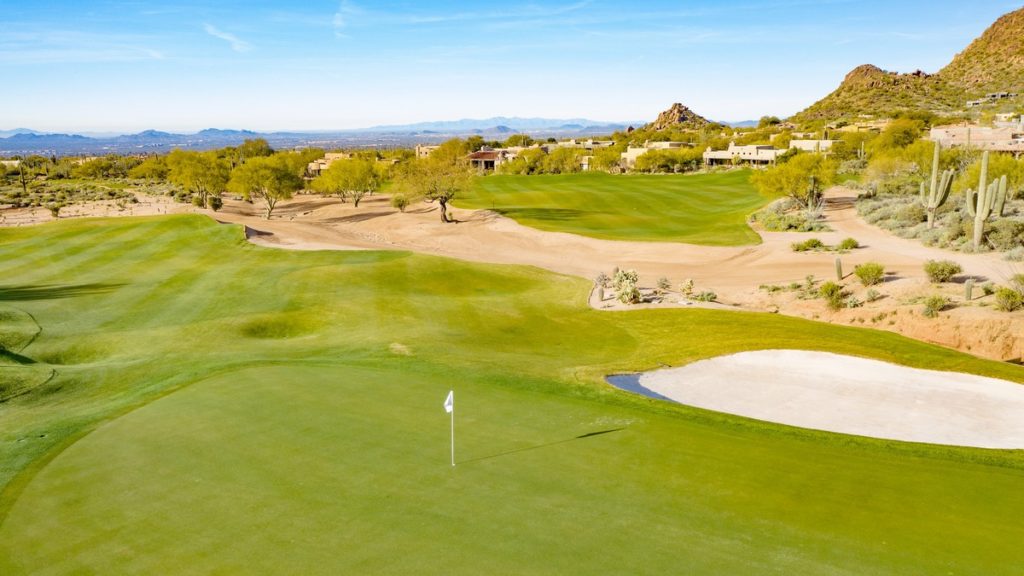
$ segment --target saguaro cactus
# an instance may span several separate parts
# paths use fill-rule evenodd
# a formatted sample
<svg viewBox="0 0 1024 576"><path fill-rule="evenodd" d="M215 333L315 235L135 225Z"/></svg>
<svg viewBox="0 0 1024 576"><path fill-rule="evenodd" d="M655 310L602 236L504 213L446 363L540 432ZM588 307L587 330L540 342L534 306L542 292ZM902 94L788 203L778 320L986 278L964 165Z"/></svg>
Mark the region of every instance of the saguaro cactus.
<svg viewBox="0 0 1024 576"><path fill-rule="evenodd" d="M942 206L948 198L954 174L954 170L945 170L939 173L940 145L937 141L934 147L930 186L926 194L925 182L921 182L921 200L927 211L927 224L929 229L934 227L935 214L938 208Z"/></svg>
<svg viewBox="0 0 1024 576"><path fill-rule="evenodd" d="M991 183L987 182L989 158L989 154L987 150L983 154L977 194L973 189L968 189L965 195L967 210L974 218L973 244L975 249L979 249L981 244L986 220L994 213L998 216L1002 215L1005 204L1007 185L1007 179L1005 175L998 180Z"/></svg>
<svg viewBox="0 0 1024 576"><path fill-rule="evenodd" d="M836 256L835 261L835 270L837 278L837 281L841 282L844 278L841 258Z"/></svg>

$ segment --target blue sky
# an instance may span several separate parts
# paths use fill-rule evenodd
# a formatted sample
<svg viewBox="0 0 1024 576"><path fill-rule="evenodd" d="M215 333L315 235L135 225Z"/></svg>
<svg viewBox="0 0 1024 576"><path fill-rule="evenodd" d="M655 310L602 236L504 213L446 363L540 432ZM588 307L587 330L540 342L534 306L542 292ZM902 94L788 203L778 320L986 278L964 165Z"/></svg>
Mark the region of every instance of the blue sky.
<svg viewBox="0 0 1024 576"><path fill-rule="evenodd" d="M433 120L498 116L583 117L600 120L645 120L678 100L711 119L737 120L795 113L831 91L851 68L866 62L897 71L937 71L1001 14L1021 7L1019 1L740 0L535 2L371 2L367 0L315 0L302 2L37 0L32 2L3 0L0 11L0 129L23 127L53 131L135 131L148 128L189 132L206 127L323 130Z"/></svg>

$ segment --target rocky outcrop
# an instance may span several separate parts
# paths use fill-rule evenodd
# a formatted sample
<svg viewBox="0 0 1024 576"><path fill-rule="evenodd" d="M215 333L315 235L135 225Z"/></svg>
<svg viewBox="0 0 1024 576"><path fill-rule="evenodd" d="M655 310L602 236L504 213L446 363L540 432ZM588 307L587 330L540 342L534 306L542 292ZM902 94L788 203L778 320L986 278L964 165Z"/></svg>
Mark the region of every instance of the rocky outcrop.
<svg viewBox="0 0 1024 576"><path fill-rule="evenodd" d="M687 107L679 103L674 103L669 109L662 112L654 122L646 126L646 128L658 131L673 128L681 128L698 129L711 123L708 120L695 113Z"/></svg>

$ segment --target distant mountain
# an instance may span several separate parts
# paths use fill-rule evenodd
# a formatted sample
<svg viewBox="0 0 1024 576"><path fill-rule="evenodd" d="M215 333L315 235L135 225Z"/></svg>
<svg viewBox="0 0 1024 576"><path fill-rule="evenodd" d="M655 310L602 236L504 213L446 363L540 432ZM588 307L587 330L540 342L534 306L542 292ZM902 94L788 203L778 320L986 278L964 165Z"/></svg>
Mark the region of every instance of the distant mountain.
<svg viewBox="0 0 1024 576"><path fill-rule="evenodd" d="M208 138L238 138L236 137L250 138L259 137L260 133L248 130L227 130L210 128L199 131L196 136Z"/></svg>
<svg viewBox="0 0 1024 576"><path fill-rule="evenodd" d="M0 138L6 138L14 135L23 134L39 134L39 132L30 129L24 128L16 128L12 130L0 130Z"/></svg>
<svg viewBox="0 0 1024 576"><path fill-rule="evenodd" d="M793 117L794 121L834 120L868 114L882 116L909 110L929 110L938 113L951 113L963 110L967 101L995 92L1024 93L1024 7L1001 17L952 61L935 75L919 71L907 74L886 71L872 65L861 65L847 75L838 89Z"/></svg>
<svg viewBox="0 0 1024 576"><path fill-rule="evenodd" d="M735 128L747 128L756 127L760 124L759 120L744 120L740 121L717 121L717 123Z"/></svg>
<svg viewBox="0 0 1024 576"><path fill-rule="evenodd" d="M625 127L627 123L607 123L579 118L565 119L504 117L493 117L484 119L465 119L446 121L437 121L398 125L387 125L375 126L363 129L346 131L371 133L382 132L427 132L452 134L469 133L476 131L485 132L499 131L512 132L525 132L548 131L563 129L574 129L568 127L603 126L620 126Z"/></svg>
<svg viewBox="0 0 1024 576"><path fill-rule="evenodd" d="M275 132L263 133L249 130L205 129L193 134L179 134L147 129L136 134L98 135L43 134L27 130L13 130L8 137L0 137L0 156L32 154L55 155L85 155L115 153L162 153L176 148L202 150L237 145L250 138L265 138L271 146L281 149L310 146L326 148L351 147L406 147L421 143L437 143L452 137L478 135L491 140L503 140L513 133L522 132L549 137L577 137L607 134L627 128L625 124L604 124L586 120L500 118L421 123L413 125L379 127L360 130L309 132Z"/></svg>

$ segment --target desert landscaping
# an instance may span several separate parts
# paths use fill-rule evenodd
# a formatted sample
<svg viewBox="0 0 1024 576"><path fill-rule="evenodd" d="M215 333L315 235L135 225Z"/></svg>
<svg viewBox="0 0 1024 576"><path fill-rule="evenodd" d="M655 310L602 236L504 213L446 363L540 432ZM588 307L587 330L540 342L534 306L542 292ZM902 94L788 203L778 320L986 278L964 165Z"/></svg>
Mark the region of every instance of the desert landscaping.
<svg viewBox="0 0 1024 576"><path fill-rule="evenodd" d="M1024 66L1024 9L955 5L808 3L772 7L654 2L629 10L604 2L497 7L348 2L295 8L284 3L190 6L171 0L113 7L89 1L9 7L0 64L10 85L0 96L13 127L0 129L0 575L126 574L924 574L1017 575L1024 564ZM867 63L835 75L869 56L949 63L937 71L891 72ZM701 64L665 73L676 52Z"/></svg>

